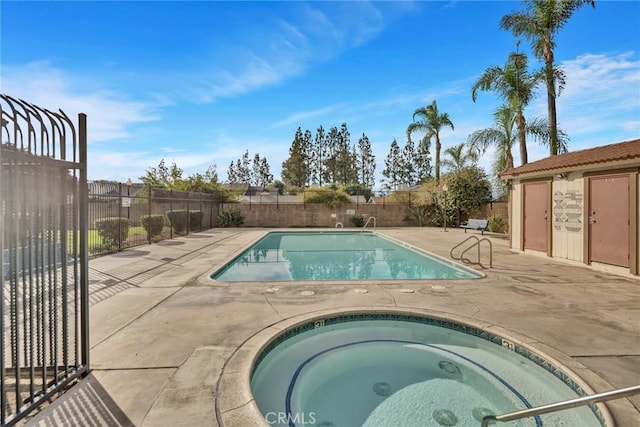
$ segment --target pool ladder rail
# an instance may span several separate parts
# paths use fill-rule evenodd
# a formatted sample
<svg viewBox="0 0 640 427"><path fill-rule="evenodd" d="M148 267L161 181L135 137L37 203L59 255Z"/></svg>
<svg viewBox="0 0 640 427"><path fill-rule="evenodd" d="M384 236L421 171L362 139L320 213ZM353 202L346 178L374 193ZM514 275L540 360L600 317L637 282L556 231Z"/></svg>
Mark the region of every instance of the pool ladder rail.
<svg viewBox="0 0 640 427"><path fill-rule="evenodd" d="M372 219L373 221L373 225L374 231L376 228L376 217L374 216L369 216L366 221L363 227L362 228L363 232L365 230L371 221Z"/></svg>
<svg viewBox="0 0 640 427"><path fill-rule="evenodd" d="M618 399L638 394L640 394L640 385L613 390L568 400L527 409L499 415L489 415L484 417L481 423L481 427L486 427L499 421L506 422L541 415L546 413L555 412L568 409L611 400Z"/></svg>
<svg viewBox="0 0 640 427"><path fill-rule="evenodd" d="M489 247L489 268L493 268L492 262L493 256L492 241L485 237L481 238L472 235L467 238L452 248L450 252L450 257L455 260L459 260L466 264L473 264L478 265L484 269L488 268L482 264L481 255L481 245L483 242L487 242ZM477 262L465 257L465 254L473 248L477 248ZM461 252L459 256L454 256L454 251L458 248L462 246L470 240L475 240L475 242L470 245Z"/></svg>

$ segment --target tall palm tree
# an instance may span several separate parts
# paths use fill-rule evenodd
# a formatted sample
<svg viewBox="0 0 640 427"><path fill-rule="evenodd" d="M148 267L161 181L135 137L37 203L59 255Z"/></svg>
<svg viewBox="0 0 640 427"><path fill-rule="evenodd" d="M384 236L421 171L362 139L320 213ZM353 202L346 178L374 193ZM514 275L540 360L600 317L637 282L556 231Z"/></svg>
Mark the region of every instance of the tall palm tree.
<svg viewBox="0 0 640 427"><path fill-rule="evenodd" d="M522 0L526 8L525 12L516 12L503 16L500 22L501 29L510 30L517 37L522 36L530 41L535 56L543 60L545 64L544 71L546 81L548 116L551 140L549 146L551 155L559 154L559 136L557 126L556 101L556 72L554 61L555 36L569 20L574 12L586 4L590 4L595 8L595 1L591 0Z"/></svg>
<svg viewBox="0 0 640 427"><path fill-rule="evenodd" d="M522 164L526 164L528 160L526 140L526 120L523 111L534 96L535 88L544 78L543 73L528 73L528 59L525 54L517 52L511 52L504 67L494 66L487 68L472 87L472 100L476 102L478 90L491 91L495 93L512 107L516 114L516 123L518 131L519 148Z"/></svg>
<svg viewBox="0 0 640 427"><path fill-rule="evenodd" d="M444 155L449 157L442 160L442 165L451 171L457 171L463 169L469 164L473 164L477 162L478 158L477 150L471 150L468 145L464 143L461 143L448 148L444 151Z"/></svg>
<svg viewBox="0 0 640 427"><path fill-rule="evenodd" d="M441 150L440 131L442 127L447 126L454 130L454 126L449 117L448 113L439 113L435 99L431 104L421 108L416 109L413 114L413 123L409 124L407 131L407 136L409 140L412 133L416 131L424 131L426 139L430 140L431 138L435 138L435 174L436 182L440 181L440 154ZM416 121L416 116L421 119Z"/></svg>

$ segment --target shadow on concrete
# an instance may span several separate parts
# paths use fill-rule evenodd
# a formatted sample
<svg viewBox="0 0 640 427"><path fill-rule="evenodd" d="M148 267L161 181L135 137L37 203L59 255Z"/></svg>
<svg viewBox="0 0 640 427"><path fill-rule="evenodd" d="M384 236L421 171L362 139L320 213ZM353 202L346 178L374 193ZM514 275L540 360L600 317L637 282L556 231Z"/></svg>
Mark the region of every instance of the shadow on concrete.
<svg viewBox="0 0 640 427"><path fill-rule="evenodd" d="M117 427L134 426L134 424L119 407L94 376L91 374L72 387L63 395L28 421L25 426L55 427L66 424L69 420L73 420L74 425L83 426L98 426Z"/></svg>

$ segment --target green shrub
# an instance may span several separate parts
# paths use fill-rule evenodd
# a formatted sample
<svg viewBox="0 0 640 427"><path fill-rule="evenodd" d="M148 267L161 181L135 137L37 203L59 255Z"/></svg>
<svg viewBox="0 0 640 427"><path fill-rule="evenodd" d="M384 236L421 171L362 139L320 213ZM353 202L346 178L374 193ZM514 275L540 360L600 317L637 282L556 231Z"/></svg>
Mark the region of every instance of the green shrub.
<svg viewBox="0 0 640 427"><path fill-rule="evenodd" d="M161 235L164 225L165 219L164 215L157 214L155 215L145 215L141 217L141 223L144 228L147 232L150 238Z"/></svg>
<svg viewBox="0 0 640 427"><path fill-rule="evenodd" d="M409 209L409 213L405 219L414 222L415 225L421 227L426 226L430 222L432 214L431 212L432 210L427 206L423 205L419 205Z"/></svg>
<svg viewBox="0 0 640 427"><path fill-rule="evenodd" d="M202 223L204 215L202 211L195 211L195 210L189 212L189 230L195 231L199 231L202 227Z"/></svg>
<svg viewBox="0 0 640 427"><path fill-rule="evenodd" d="M352 216L350 220L352 224L356 227L363 227L365 223L365 218L361 215L356 214Z"/></svg>
<svg viewBox="0 0 640 427"><path fill-rule="evenodd" d="M101 237L104 244L110 247L114 247L118 246L126 240L129 229L129 219L124 217L109 217L107 218L103 218L95 221L95 227Z"/></svg>
<svg viewBox="0 0 640 427"><path fill-rule="evenodd" d="M189 224L189 212L186 210L176 210L172 211L168 211L166 214L167 219L168 219L171 226L176 233L180 234L186 231Z"/></svg>
<svg viewBox="0 0 640 427"><path fill-rule="evenodd" d="M238 210L232 209L234 210L227 210L222 212L218 217L219 227L234 227L241 226L244 222L245 216Z"/></svg>
<svg viewBox="0 0 640 427"><path fill-rule="evenodd" d="M344 189L335 185L331 185L326 187L312 187L305 190L303 197L304 202L309 203L314 203L323 204L330 208L339 208L352 203L352 201L349 195Z"/></svg>
<svg viewBox="0 0 640 427"><path fill-rule="evenodd" d="M503 232L506 224L504 218L500 216L493 214L495 215L490 215L488 218L488 231L497 233L499 232Z"/></svg>

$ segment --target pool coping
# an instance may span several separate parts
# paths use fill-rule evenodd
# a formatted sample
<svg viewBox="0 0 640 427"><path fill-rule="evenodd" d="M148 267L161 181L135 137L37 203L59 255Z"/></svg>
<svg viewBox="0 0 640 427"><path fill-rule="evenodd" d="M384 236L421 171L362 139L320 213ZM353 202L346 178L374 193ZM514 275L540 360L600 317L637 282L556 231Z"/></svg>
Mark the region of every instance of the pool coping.
<svg viewBox="0 0 640 427"><path fill-rule="evenodd" d="M539 357L561 373L577 387L587 394L595 393L593 389L576 371L594 374L583 365L566 355L527 336L488 322L479 321L462 316L441 311L418 309L414 307L397 307L393 308L377 306L334 309L324 309L287 318L274 323L258 331L243 342L224 363L221 374L216 385L215 400L216 417L220 427L237 425L266 427L270 426L259 409L252 394L250 383L254 368L263 351L279 339L283 332L333 317L356 315L381 315L412 316L450 323L482 331L507 341L508 345L513 346L513 350L554 374L577 393L577 390L554 372L528 356L532 354ZM596 407L604 426L615 426L615 422L608 408L602 403L597 403Z"/></svg>
<svg viewBox="0 0 640 427"><path fill-rule="evenodd" d="M203 275L199 278L199 282L210 282L209 284L220 286L231 286L238 283L263 284L267 284L273 286L290 284L292 283L310 285L324 283L348 282L350 284L367 284L383 282L391 284L414 283L426 280L445 280L454 282L483 279L487 277L483 271L475 269L461 262L457 262L430 251L418 247L373 230L360 230L346 229L342 230L326 229L305 230L295 229L284 229L280 230L266 230L260 235L224 259L222 263L218 265L210 272ZM227 266L238 258L247 250L269 234L276 233L321 233L319 232L346 233L360 233L364 232L374 234L383 239L388 240L400 246L410 249L423 255L437 259L440 262L458 268L478 277L458 278L446 278L384 279L378 278L372 279L350 280L341 279L311 280L267 281L227 281L215 279L212 276L224 270Z"/></svg>

